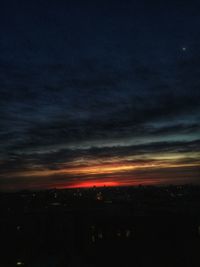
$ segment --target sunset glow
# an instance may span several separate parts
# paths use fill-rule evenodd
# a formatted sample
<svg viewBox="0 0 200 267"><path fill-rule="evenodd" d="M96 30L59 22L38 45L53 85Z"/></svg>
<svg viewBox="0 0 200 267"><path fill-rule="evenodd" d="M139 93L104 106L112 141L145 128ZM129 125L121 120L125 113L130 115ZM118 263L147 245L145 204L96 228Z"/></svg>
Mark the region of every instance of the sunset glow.
<svg viewBox="0 0 200 267"><path fill-rule="evenodd" d="M129 1L128 5L123 1L109 1L83 5L61 1L43 4L35 8L23 8L14 2L6 8L14 10L7 16L3 9L0 19L2 20L0 72L0 190L42 189L57 187L70 187L107 184L108 186L119 185L200 183L200 116L199 47L197 25L198 16L192 16L185 25L185 14L179 7L173 6L174 13L170 20L166 16L165 8L149 3L142 4ZM29 5L27 0L23 5ZM31 5L38 5L33 1ZM195 27L188 27L192 23ZM169 13L172 10L169 4ZM155 9L155 14L150 13Z"/></svg>
<svg viewBox="0 0 200 267"><path fill-rule="evenodd" d="M71 186L67 186L67 188L84 188L99 187L105 187L103 186L110 187L119 186L120 184L116 182L101 182L98 181L94 182L86 182L78 183L75 185ZM65 188L64 184L62 187L61 185L61 188Z"/></svg>

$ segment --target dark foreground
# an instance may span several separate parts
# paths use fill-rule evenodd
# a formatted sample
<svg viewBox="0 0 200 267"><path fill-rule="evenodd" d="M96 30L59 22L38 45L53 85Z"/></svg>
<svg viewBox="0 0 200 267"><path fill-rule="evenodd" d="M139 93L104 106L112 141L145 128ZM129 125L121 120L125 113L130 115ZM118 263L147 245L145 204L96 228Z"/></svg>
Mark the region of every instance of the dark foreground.
<svg viewBox="0 0 200 267"><path fill-rule="evenodd" d="M200 266L200 188L196 186L172 186L160 188L155 187L83 189L79 190L55 190L39 192L24 192L8 194L0 194L1 200L0 233L1 243L1 249L0 266L60 267L69 266L135 266L182 267L186 266L191 267Z"/></svg>

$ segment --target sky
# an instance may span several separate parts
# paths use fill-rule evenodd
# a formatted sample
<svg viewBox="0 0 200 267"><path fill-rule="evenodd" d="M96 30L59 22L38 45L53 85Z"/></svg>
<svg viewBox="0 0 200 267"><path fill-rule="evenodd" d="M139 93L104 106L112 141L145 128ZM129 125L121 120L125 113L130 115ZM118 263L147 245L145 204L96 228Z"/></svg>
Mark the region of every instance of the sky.
<svg viewBox="0 0 200 267"><path fill-rule="evenodd" d="M92 186L157 185L171 184L200 183L200 30L199 1L119 1L105 0L87 1L42 0L18 1L2 0L0 5L0 190L42 189Z"/></svg>

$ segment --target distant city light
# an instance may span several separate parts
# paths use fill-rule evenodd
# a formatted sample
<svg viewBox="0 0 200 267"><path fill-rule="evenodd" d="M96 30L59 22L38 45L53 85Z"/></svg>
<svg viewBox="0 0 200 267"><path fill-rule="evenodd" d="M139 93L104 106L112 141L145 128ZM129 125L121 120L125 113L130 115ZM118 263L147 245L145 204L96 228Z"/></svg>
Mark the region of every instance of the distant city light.
<svg viewBox="0 0 200 267"><path fill-rule="evenodd" d="M99 234L98 232L98 237L99 239L103 239L103 235L101 231Z"/></svg>
<svg viewBox="0 0 200 267"><path fill-rule="evenodd" d="M126 237L129 238L131 234L130 230L126 230Z"/></svg>
<svg viewBox="0 0 200 267"><path fill-rule="evenodd" d="M22 263L24 262L19 261L18 261L16 265L19 266L25 265Z"/></svg>

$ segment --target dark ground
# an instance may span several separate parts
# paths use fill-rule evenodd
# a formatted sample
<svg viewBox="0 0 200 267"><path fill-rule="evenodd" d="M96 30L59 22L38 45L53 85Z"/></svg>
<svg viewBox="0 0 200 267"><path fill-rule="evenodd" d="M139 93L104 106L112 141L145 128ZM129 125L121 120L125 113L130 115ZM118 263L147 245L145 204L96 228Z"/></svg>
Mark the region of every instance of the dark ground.
<svg viewBox="0 0 200 267"><path fill-rule="evenodd" d="M97 188L77 190L54 190L35 192L1 193L1 209L0 226L1 248L0 266L4 267L17 266L43 267L86 266L139 266L178 267L186 266L191 267L200 266L200 188L196 186L140 187L134 188Z"/></svg>

